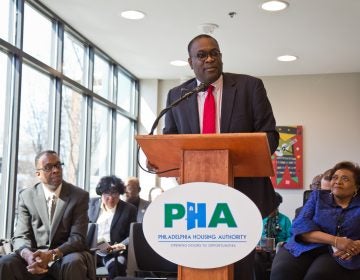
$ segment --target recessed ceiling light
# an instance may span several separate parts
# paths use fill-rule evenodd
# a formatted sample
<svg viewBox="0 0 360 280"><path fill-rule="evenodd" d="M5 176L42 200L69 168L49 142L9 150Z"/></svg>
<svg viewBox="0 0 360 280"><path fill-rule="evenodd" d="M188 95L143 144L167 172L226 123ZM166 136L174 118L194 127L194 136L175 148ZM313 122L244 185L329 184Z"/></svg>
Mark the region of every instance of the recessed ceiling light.
<svg viewBox="0 0 360 280"><path fill-rule="evenodd" d="M278 57L277 56L277 60L284 62L289 62L294 61L298 59L299 58L293 55L283 55Z"/></svg>
<svg viewBox="0 0 360 280"><path fill-rule="evenodd" d="M129 11L125 11L121 12L121 16L124 18L133 20L137 20L141 19L145 17L145 13L141 12L142 11L131 10L127 10Z"/></svg>
<svg viewBox="0 0 360 280"><path fill-rule="evenodd" d="M174 66L187 66L188 64L188 62L187 61L179 60L173 60L175 61L171 61L170 64Z"/></svg>
<svg viewBox="0 0 360 280"><path fill-rule="evenodd" d="M279 11L283 10L287 8L289 4L285 1L275 0L271 0L273 1L267 1L261 4L261 8L264 10L269 11Z"/></svg>

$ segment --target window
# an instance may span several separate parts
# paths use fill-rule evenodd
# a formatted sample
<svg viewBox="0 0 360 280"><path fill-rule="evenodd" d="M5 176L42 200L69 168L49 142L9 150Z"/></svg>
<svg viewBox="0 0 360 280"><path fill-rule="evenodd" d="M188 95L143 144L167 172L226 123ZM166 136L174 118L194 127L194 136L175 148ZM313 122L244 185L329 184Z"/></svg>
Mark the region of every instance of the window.
<svg viewBox="0 0 360 280"><path fill-rule="evenodd" d="M55 64L54 58L56 53L55 49L53 29L53 24L51 20L43 15L25 2L24 15L24 32L23 47L24 51L33 56L47 65L54 66Z"/></svg>
<svg viewBox="0 0 360 280"><path fill-rule="evenodd" d="M116 142L116 153L115 170L115 174L119 177L124 180L131 174L131 163L133 162L132 151L133 148L132 143L134 143L134 130L130 121L130 120L126 118L119 114L117 114ZM129 141L130 138L133 141Z"/></svg>
<svg viewBox="0 0 360 280"><path fill-rule="evenodd" d="M9 39L9 22L10 8L10 4L9 0L0 0L0 8L1 6L0 13L0 38L1 38L6 41L10 40Z"/></svg>
<svg viewBox="0 0 360 280"><path fill-rule="evenodd" d="M34 157L40 151L48 149L58 151L65 165L63 171L64 179L88 191L94 196L96 186L100 177L114 173L117 168L122 178L134 174L133 150L135 118L133 113L127 114L115 104L115 89L112 84L121 74L121 106L130 112L137 107L136 89L138 81L118 64L110 59L108 55L98 48L38 1L29 0L0 0L0 182L0 222L0 236L10 238L14 228L13 222L16 218L18 193L21 189L33 186L38 180L34 171ZM117 119L118 140L113 133ZM114 159L115 155L121 157L120 162ZM116 69L126 74L116 73Z"/></svg>
<svg viewBox="0 0 360 280"><path fill-rule="evenodd" d="M111 98L110 97L110 65L106 60L99 56L99 55L95 54L94 63L94 76L93 91L103 97L107 99Z"/></svg>
<svg viewBox="0 0 360 280"><path fill-rule="evenodd" d="M61 159L64 163L63 174L65 180L75 185L82 185L79 181L80 163L80 159L84 152L82 149L84 145L82 145L85 137L84 135L86 126L84 117L85 115L85 98L79 93L70 89L69 87L63 86L63 96L61 114L60 139L60 153Z"/></svg>
<svg viewBox="0 0 360 280"><path fill-rule="evenodd" d="M110 110L104 106L96 102L94 102L92 121L92 127L91 150L91 167L90 196L95 194L95 188L100 178L110 174L110 140L111 132L110 134L111 125Z"/></svg>
<svg viewBox="0 0 360 280"><path fill-rule="evenodd" d="M135 105L135 85L134 81L124 74L123 72L119 71L117 76L118 80L117 85L117 102L118 106L119 106L125 110L133 114L136 113L134 103Z"/></svg>
<svg viewBox="0 0 360 280"><path fill-rule="evenodd" d="M84 45L67 32L65 32L64 39L64 57L63 70L64 74L80 84L86 85L85 77L86 71L85 67L86 59L86 49Z"/></svg>
<svg viewBox="0 0 360 280"><path fill-rule="evenodd" d="M49 129L49 125L51 122L51 115L49 111L50 103L50 86L51 82L49 77L24 64L23 67L23 72L21 90L20 128L19 133L18 173L17 182L18 191L26 187L31 186L38 181L34 175L34 158L37 153L43 150L52 148L49 137L50 133Z"/></svg>
<svg viewBox="0 0 360 280"><path fill-rule="evenodd" d="M7 190L6 188L1 188L4 185L2 181L3 178L2 173L3 175L4 150L3 143L4 145L5 125L5 104L7 96L6 94L7 80L7 57L4 53L0 51L0 219L1 221L5 221L5 201ZM0 226L0 233L3 237L3 228L4 222Z"/></svg>
<svg viewBox="0 0 360 280"><path fill-rule="evenodd" d="M0 51L0 183L1 181L2 168L3 152L4 135L5 123L5 108L6 100L7 94L6 96L7 89L6 91L7 83L7 57L4 53ZM1 196L0 199L1 201Z"/></svg>

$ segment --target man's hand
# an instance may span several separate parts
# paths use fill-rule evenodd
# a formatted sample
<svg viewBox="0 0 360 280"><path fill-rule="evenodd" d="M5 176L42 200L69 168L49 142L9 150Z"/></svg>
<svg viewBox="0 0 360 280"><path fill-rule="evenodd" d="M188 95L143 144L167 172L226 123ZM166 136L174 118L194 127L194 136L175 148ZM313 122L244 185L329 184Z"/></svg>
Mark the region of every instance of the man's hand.
<svg viewBox="0 0 360 280"><path fill-rule="evenodd" d="M34 253L33 254L33 258L35 261L27 267L28 272L30 272L32 274L42 274L48 272L48 265L52 260L52 255L51 251L43 251L39 250Z"/></svg>
<svg viewBox="0 0 360 280"><path fill-rule="evenodd" d="M21 251L20 255L27 263L29 265L33 264L35 262L35 258L33 256L33 252L30 250L26 248L25 248Z"/></svg>
<svg viewBox="0 0 360 280"><path fill-rule="evenodd" d="M42 274L47 272L48 270L47 266L49 261L51 260L51 256L52 255L47 252L39 251L37 251L34 253L30 250L26 248L21 251L21 256L27 263L28 264L27 269L29 273L34 274Z"/></svg>
<svg viewBox="0 0 360 280"><path fill-rule="evenodd" d="M37 250L34 254L33 252L33 256L36 262L40 267L44 268L44 269L48 267L48 265L52 260L52 252L48 250L48 251Z"/></svg>
<svg viewBox="0 0 360 280"><path fill-rule="evenodd" d="M28 272L32 274L43 274L48 272L48 268L47 267L45 268L41 266L38 262L34 262L34 263L28 266L27 267Z"/></svg>
<svg viewBox="0 0 360 280"><path fill-rule="evenodd" d="M154 173L158 172L158 167L153 164L147 159L146 162L146 166L148 170Z"/></svg>

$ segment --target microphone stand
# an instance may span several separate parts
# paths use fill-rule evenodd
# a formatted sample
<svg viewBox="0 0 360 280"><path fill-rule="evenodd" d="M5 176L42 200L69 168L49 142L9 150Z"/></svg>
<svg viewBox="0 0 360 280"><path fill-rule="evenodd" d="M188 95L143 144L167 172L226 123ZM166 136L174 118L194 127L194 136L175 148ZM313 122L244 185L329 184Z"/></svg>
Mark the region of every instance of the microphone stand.
<svg viewBox="0 0 360 280"><path fill-rule="evenodd" d="M200 85L196 87L192 90L183 95L182 97L175 101L167 107L163 109L155 120L153 124L150 132L149 135L153 135L153 133L158 124L158 123L162 116L172 108L178 105L178 104L192 95L199 92L204 91L208 88L209 85L204 83L201 83Z"/></svg>
<svg viewBox="0 0 360 280"><path fill-rule="evenodd" d="M158 124L158 123L162 116L172 108L178 105L179 103L188 98L192 95L199 92L207 90L209 84L207 84L201 83L201 84L185 94L180 98L176 100L171 104L167 107L163 109L155 120L153 124L150 133L147 135L153 135L153 133ZM138 164L140 168L144 171L148 173L155 174L159 174L167 172L178 169L178 168L168 170L160 171L147 170L141 165L139 161L139 157L140 145L138 145L137 154Z"/></svg>

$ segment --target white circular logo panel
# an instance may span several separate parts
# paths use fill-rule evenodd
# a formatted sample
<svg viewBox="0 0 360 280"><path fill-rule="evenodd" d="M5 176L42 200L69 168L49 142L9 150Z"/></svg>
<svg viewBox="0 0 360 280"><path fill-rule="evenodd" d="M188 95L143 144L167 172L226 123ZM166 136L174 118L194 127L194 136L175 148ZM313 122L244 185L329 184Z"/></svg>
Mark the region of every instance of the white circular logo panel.
<svg viewBox="0 0 360 280"><path fill-rule="evenodd" d="M196 182L178 186L165 192L149 205L145 214L143 222L143 228L146 239L156 252L170 261L183 266L195 268L214 268L231 264L243 258L253 250L261 237L262 227L262 217L256 205L246 196L233 188L219 184L203 182Z"/></svg>

